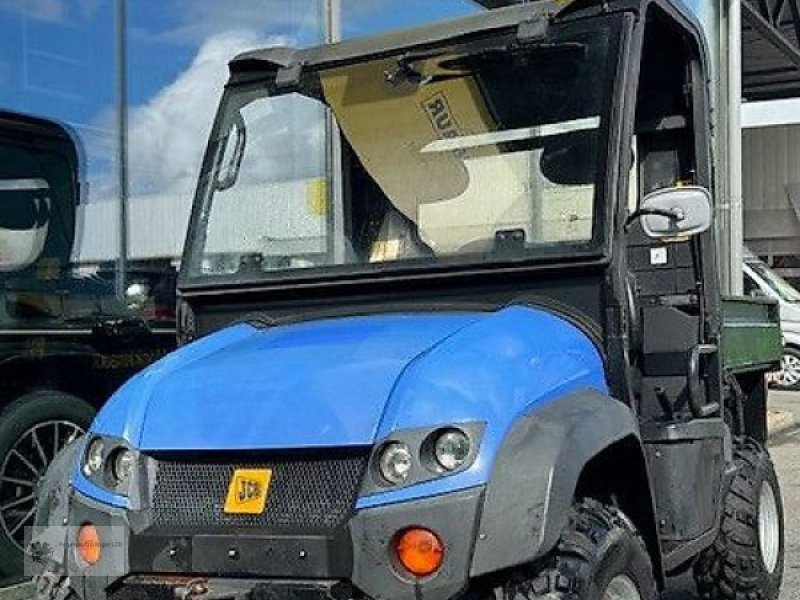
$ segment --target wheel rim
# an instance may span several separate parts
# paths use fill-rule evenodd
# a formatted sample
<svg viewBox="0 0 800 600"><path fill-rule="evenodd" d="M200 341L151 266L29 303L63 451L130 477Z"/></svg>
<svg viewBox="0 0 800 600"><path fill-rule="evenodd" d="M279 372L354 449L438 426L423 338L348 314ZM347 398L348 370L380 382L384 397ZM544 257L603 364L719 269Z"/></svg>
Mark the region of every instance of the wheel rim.
<svg viewBox="0 0 800 600"><path fill-rule="evenodd" d="M0 526L4 535L19 549L23 550L25 539L25 528L33 524L37 503L37 492L41 478L60 450L84 433L83 429L75 423L63 420L53 420L40 423L32 427L20 436L12 448L6 455L0 467Z"/></svg>
<svg viewBox="0 0 800 600"><path fill-rule="evenodd" d="M791 387L800 383L800 357L785 352L782 357L781 362L781 369L775 377L777 384L782 387Z"/></svg>
<svg viewBox="0 0 800 600"><path fill-rule="evenodd" d="M762 557L767 571L771 574L776 570L778 562L780 549L780 526L776 496L772 486L768 481L764 481L761 488L759 502L759 544Z"/></svg>
<svg viewBox="0 0 800 600"><path fill-rule="evenodd" d="M626 575L617 575L608 585L603 596L603 600L641 600L641 596L637 587L633 580Z"/></svg>

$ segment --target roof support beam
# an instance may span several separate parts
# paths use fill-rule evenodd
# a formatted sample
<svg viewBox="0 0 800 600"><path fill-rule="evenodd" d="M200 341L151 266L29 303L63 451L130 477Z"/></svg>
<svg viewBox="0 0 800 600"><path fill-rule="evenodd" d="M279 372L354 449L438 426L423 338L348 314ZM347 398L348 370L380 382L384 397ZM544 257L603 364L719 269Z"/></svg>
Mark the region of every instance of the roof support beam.
<svg viewBox="0 0 800 600"><path fill-rule="evenodd" d="M742 17L767 40L778 50L783 54L795 65L800 69L800 51L797 45L792 44L779 30L768 22L751 3L750 0L741 0L742 12ZM794 0L789 1L794 5Z"/></svg>

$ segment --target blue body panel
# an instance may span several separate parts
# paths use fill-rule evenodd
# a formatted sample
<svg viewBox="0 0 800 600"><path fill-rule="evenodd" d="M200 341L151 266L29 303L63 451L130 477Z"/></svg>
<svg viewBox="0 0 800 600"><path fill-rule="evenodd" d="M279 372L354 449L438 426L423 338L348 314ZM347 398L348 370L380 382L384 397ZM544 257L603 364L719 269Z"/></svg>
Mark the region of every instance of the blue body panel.
<svg viewBox="0 0 800 600"><path fill-rule="evenodd" d="M358 508L404 501L486 484L503 437L518 417L577 389L591 388L607 394L602 358L586 334L565 320L538 308L513 307L492 313L393 315L326 320L262 329L240 324L179 350L130 381L114 397L92 425L92 432L121 437L141 450L277 449L371 445L397 430L481 421L487 425L477 460L465 473L359 499ZM96 491L78 472L75 485L84 493L103 502Z"/></svg>
<svg viewBox="0 0 800 600"><path fill-rule="evenodd" d="M413 359L455 331L477 320L475 315L373 317L332 320L261 329L243 324L215 335L195 346L186 347L133 380L112 399L110 408L102 412L93 428L98 432L117 436L123 430L125 439L141 450L291 449L305 447L371 445L387 401L400 374Z"/></svg>

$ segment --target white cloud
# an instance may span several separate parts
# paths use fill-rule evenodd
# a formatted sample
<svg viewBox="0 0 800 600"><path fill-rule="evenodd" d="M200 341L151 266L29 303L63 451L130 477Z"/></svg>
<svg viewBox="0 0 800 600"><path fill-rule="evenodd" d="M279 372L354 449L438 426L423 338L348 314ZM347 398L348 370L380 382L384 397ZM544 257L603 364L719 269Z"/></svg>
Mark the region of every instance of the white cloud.
<svg viewBox="0 0 800 600"><path fill-rule="evenodd" d="M28 17L44 21L53 22L59 22L64 20L68 13L68 8L65 0L0 0L0 10L10 11L24 15Z"/></svg>
<svg viewBox="0 0 800 600"><path fill-rule="evenodd" d="M295 37L320 37L322 22L321 2L317 0L294 0L290 3L285 0L240 0L228 1L172 0L168 8L175 18L176 25L169 29L154 32L138 29L135 33L143 39L155 42L183 44L199 44L210 38L223 32L246 29L270 33L275 32L288 33Z"/></svg>
<svg viewBox="0 0 800 600"><path fill-rule="evenodd" d="M191 64L170 83L159 91L147 103L129 107L128 146L130 173L130 191L133 196L154 193L190 193L198 173L218 102L229 73L228 64L233 57L242 51L265 45L254 32L239 31L221 34L208 39L199 49ZM114 165L117 148L117 112L110 107L101 112L94 121L92 131L107 132L107 135L83 135L90 157L102 157L94 171L90 193L90 201L116 199L118 195L118 181ZM272 44L282 43L280 39L273 39Z"/></svg>
<svg viewBox="0 0 800 600"><path fill-rule="evenodd" d="M129 115L129 145L131 172L131 190L133 194L191 189L197 176L206 142L223 86L228 76L227 63L241 51L262 45L255 34L244 32L230 32L212 37L202 45L190 66L172 83L160 91L146 104L131 108ZM273 39L272 44L282 40Z"/></svg>

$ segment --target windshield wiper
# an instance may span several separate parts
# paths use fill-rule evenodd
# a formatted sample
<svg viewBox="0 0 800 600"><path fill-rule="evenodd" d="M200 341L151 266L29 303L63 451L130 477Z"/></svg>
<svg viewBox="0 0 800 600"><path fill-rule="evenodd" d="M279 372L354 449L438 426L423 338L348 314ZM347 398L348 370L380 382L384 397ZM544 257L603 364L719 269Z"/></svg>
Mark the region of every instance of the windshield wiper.
<svg viewBox="0 0 800 600"><path fill-rule="evenodd" d="M386 81L395 86L404 83L410 83L421 87L428 84L463 77L479 69L488 63L508 59L512 60L522 55L560 53L586 52L587 45L579 42L552 42L540 41L522 44L509 42L498 45L494 40L492 43L474 43L465 51L457 53L451 48L445 49L408 52L398 59L396 68L385 73ZM425 62L432 61L438 58L442 59L432 65L431 72L425 73Z"/></svg>

